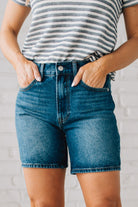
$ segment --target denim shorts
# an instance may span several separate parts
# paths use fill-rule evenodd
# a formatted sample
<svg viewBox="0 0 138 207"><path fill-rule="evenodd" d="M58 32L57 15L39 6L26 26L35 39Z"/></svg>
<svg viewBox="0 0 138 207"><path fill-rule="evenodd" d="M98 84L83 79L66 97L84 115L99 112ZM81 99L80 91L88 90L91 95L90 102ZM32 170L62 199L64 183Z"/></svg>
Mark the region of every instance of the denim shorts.
<svg viewBox="0 0 138 207"><path fill-rule="evenodd" d="M16 98L15 113L15 124L21 163L22 167L39 168L68 168L68 154L70 158L70 173L73 174L85 172L99 172L104 171L119 170L121 169L120 150L120 135L118 130L116 117L114 113L115 105L112 95L111 82L111 78L110 74L107 74L104 86L100 88L91 87L81 80L76 86L71 87L72 81L80 67L89 62L94 61L99 58L94 52L92 55L93 59L89 57L79 61L78 60L48 63L38 63L34 60L32 60L38 67L42 79L39 83L35 78L27 87L23 88L19 87Z"/></svg>

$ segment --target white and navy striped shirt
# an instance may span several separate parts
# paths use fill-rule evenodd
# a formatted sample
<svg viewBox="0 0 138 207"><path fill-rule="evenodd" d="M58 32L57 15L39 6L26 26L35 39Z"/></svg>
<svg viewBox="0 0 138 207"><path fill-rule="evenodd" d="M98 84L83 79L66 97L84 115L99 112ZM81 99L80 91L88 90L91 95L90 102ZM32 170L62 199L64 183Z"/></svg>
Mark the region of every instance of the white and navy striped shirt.
<svg viewBox="0 0 138 207"><path fill-rule="evenodd" d="M22 50L22 54L27 58L32 59L39 63L66 61L77 60L81 60L93 52L97 50L105 54L109 53L114 50L117 38L117 24L121 13L123 8L131 6L138 4L138 0L30 0L29 7L31 7L31 22L30 27L25 39ZM25 0L12 0L21 5L25 6Z"/></svg>

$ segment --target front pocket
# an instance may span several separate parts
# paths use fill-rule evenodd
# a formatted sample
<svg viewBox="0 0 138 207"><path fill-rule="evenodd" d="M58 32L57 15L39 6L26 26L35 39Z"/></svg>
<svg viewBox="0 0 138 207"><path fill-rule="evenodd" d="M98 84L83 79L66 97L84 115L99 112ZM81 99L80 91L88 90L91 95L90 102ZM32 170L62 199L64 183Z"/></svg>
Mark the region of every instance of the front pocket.
<svg viewBox="0 0 138 207"><path fill-rule="evenodd" d="M109 81L109 76L107 76L107 78L103 87L102 88L98 88L94 87L88 85L81 79L79 83L80 83L80 85L88 90L96 91L103 92L110 92L110 88L108 83Z"/></svg>
<svg viewBox="0 0 138 207"><path fill-rule="evenodd" d="M80 82L80 86L81 85L87 89L89 90L96 91L110 91L110 88L109 87L104 85L103 88L98 88L87 85L81 78Z"/></svg>
<svg viewBox="0 0 138 207"><path fill-rule="evenodd" d="M37 80L35 79L32 81L31 82L28 86L24 87L20 87L19 85L19 91L27 91L33 87L37 82Z"/></svg>

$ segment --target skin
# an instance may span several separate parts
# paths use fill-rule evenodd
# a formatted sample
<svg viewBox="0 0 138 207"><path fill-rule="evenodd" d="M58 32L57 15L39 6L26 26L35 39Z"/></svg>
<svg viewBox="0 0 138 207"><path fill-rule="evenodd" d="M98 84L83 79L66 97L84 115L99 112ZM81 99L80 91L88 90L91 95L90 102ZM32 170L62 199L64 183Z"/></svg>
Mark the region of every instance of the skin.
<svg viewBox="0 0 138 207"><path fill-rule="evenodd" d="M128 40L112 53L104 56L93 62L91 62L81 67L75 77L73 82L77 85L81 78L87 84L94 87L103 87L106 76L109 72L124 68L138 58L138 5L137 5L123 9L123 13L125 21L127 36ZM34 78L39 79L40 75L36 64L28 60L21 54L17 39L18 34L23 23L31 9L17 4L10 0L8 0L0 32L0 46L4 55L13 66L16 72L18 81L21 87L26 87ZM64 185L66 169L54 168L55 169L37 168L24 168L23 169L27 190L30 200L31 207L64 207ZM80 184L86 205L86 207L121 207L120 192L120 171L113 171L90 173L77 173L76 175Z"/></svg>
<svg viewBox="0 0 138 207"><path fill-rule="evenodd" d="M30 200L31 207L64 207L64 202L65 204L64 197L64 189L65 175L66 169L54 168L27 168L23 167L23 170L26 184L27 190Z"/></svg>

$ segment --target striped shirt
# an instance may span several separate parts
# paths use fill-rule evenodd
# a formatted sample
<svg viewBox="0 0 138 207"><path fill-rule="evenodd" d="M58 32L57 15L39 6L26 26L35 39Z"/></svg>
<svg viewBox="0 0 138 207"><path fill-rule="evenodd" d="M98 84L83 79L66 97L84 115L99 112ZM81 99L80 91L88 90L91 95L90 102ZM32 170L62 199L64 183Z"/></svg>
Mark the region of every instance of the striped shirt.
<svg viewBox="0 0 138 207"><path fill-rule="evenodd" d="M122 12L123 8L131 6L138 4L138 0L30 0L30 2L27 6L31 8L31 23L27 34L23 44L22 53L26 58L33 59L39 63L45 63L67 61L78 60L82 60L93 52L97 50L102 53L107 54L113 51L116 44L117 38L117 25L120 15ZM12 0L21 5L25 6L25 0Z"/></svg>

